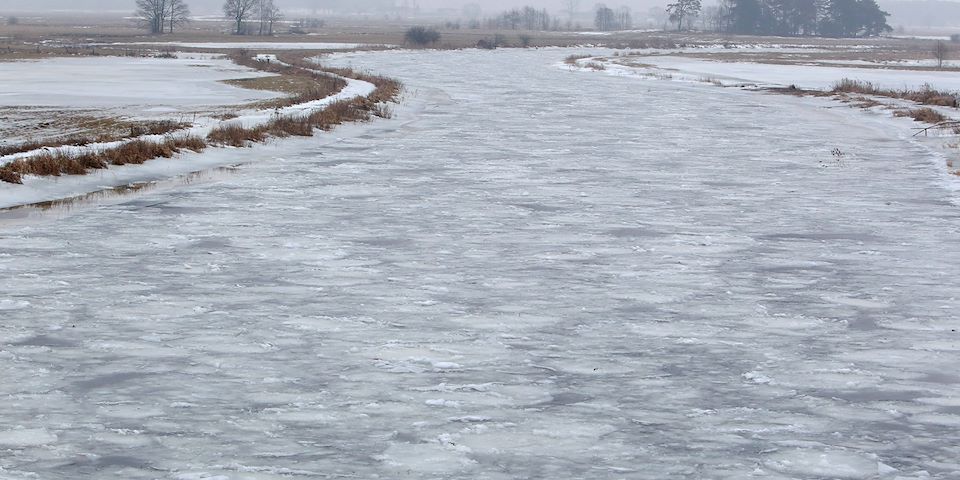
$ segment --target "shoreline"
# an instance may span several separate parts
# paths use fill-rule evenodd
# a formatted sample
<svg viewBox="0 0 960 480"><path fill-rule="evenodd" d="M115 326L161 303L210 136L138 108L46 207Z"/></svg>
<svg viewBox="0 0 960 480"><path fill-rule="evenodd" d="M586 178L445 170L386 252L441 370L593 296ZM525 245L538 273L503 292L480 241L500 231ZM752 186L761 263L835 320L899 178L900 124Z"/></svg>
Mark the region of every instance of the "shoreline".
<svg viewBox="0 0 960 480"><path fill-rule="evenodd" d="M399 101L403 86L391 79L345 69L327 68L312 60L312 54L287 54L284 62L265 62L243 59L242 53L231 56L236 64L283 75L310 75L316 78L332 78L342 83L343 87L337 92L295 104L296 97L283 97L276 108L259 110L210 124L195 125L168 135L143 136L125 141L41 149L10 155L0 169L8 185L0 191L1 207L9 207L26 205L91 193L92 189L68 190L57 188L62 183L73 183L79 186L87 182L69 180L95 172L105 172L97 177L102 179L113 171L131 164L141 167L163 157L167 164L176 159L200 157L199 153L210 147L245 147L274 138L293 136L312 136L317 130L326 131L345 122L363 122L375 117L388 117L391 111L387 104ZM131 184L142 179L120 174L127 182L108 181L107 188ZM160 169L146 168L143 176L153 180ZM194 170L174 170L175 175L190 174ZM24 188L35 187L32 191L10 191L19 189L18 183ZM37 186L49 190L46 194L37 192ZM29 175L38 169L47 175ZM17 193L26 194L25 198L17 199ZM103 189L98 182L96 190Z"/></svg>

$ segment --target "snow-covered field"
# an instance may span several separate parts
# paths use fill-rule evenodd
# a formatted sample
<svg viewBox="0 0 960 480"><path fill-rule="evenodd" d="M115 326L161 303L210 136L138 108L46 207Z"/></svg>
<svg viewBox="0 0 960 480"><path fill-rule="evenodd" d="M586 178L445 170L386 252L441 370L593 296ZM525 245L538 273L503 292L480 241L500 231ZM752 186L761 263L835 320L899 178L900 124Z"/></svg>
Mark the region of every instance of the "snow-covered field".
<svg viewBox="0 0 960 480"><path fill-rule="evenodd" d="M726 84L751 83L765 85L795 86L810 89L829 89L839 80L847 78L871 82L880 87L899 89L917 89L928 83L938 89L960 91L960 74L951 71L905 70L819 66L738 62L725 62L665 55L661 56L644 56L628 57L632 61L652 65L657 68L631 68L612 66L607 73L618 74L648 73L652 71L671 75L677 78L716 80Z"/></svg>
<svg viewBox="0 0 960 480"><path fill-rule="evenodd" d="M950 479L960 474L960 341L956 282L960 258L960 217L942 160L898 121L821 101L680 82L650 82L555 67L567 50L350 53L336 61L401 78L412 95L393 120L232 152L246 167L220 180L169 187L75 211L61 218L0 227L0 399L0 478L245 479L315 478Z"/></svg>
<svg viewBox="0 0 960 480"><path fill-rule="evenodd" d="M239 104L276 97L279 93L239 88L219 82L223 80L258 77L266 74L233 64L229 59L199 58L175 58L77 57L0 63L0 107L54 107L68 109L115 109L126 115L132 116L195 110L208 106Z"/></svg>

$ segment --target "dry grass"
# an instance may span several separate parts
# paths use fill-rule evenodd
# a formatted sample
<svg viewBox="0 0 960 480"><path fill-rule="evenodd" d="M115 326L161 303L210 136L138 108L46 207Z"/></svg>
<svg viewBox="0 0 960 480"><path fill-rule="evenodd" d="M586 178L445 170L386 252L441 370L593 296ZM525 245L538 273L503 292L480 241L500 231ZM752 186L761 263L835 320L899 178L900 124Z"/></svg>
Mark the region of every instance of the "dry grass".
<svg viewBox="0 0 960 480"><path fill-rule="evenodd" d="M316 88L316 82L312 79L308 77L300 75L293 76L275 75L274 76L225 80L221 82L246 89L281 92L293 95L298 95Z"/></svg>
<svg viewBox="0 0 960 480"><path fill-rule="evenodd" d="M927 105L954 107L959 107L956 93L934 90L929 84L918 90L897 90L880 88L870 82L849 79L845 78L835 84L832 93L854 93L864 95L874 95L908 100Z"/></svg>
<svg viewBox="0 0 960 480"><path fill-rule="evenodd" d="M29 141L0 147L0 156L4 156L36 150L46 147L52 148L66 146L82 146L100 142L110 142L134 138L145 135L162 135L178 130L189 128L192 124L167 120L159 121L131 122L116 122L109 119L97 119L95 127L90 127L90 122L80 126L86 128L103 129L100 133L93 135L72 135L67 137ZM126 130L121 132L111 132L107 130Z"/></svg>
<svg viewBox="0 0 960 480"><path fill-rule="evenodd" d="M300 57L293 57L294 61L290 61L286 58L278 62L259 61L253 58L249 52L242 50L231 56L234 63L261 71L277 74L278 77L266 77L255 79L253 84L266 90L271 90L296 94L289 97L261 102L256 105L262 108L281 108L329 97L341 91L348 84L343 79L306 68L301 64L306 62ZM242 82L234 85L243 86Z"/></svg>
<svg viewBox="0 0 960 480"><path fill-rule="evenodd" d="M594 57L593 55L585 54L575 54L569 56L565 58L564 63L570 65L576 66L579 60L581 60Z"/></svg>
<svg viewBox="0 0 960 480"><path fill-rule="evenodd" d="M899 117L908 117L912 118L916 121L936 124L948 120L946 116L937 111L927 107L908 110L898 110L894 112L894 116Z"/></svg>
<svg viewBox="0 0 960 480"><path fill-rule="evenodd" d="M21 184L23 175L49 176L72 175L83 175L92 170L105 168L109 165L141 164L155 158L169 158L183 150L200 151L207 147L201 138L193 136L184 136L180 137L172 137L160 142L153 142L142 140L133 140L120 146L95 152L85 152L77 155L65 152L47 152L27 158L15 160L0 167L0 181Z"/></svg>
<svg viewBox="0 0 960 480"><path fill-rule="evenodd" d="M247 128L240 125L223 125L215 128L208 133L206 140L210 143L215 145L241 147L247 146L252 142L263 142L267 137L267 129L261 126L251 128Z"/></svg>

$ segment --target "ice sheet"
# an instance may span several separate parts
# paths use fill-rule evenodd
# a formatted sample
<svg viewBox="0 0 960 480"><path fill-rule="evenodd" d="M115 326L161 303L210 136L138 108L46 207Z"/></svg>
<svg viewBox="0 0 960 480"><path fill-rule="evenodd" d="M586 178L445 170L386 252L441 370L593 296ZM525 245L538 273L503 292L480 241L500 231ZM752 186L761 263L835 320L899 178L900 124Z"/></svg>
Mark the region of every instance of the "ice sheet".
<svg viewBox="0 0 960 480"><path fill-rule="evenodd" d="M0 229L0 399L0 477L57 479L470 478L951 479L960 472L957 282L960 222L948 180L925 143L911 141L892 119L818 101L677 82L649 82L554 68L571 51L389 52L343 56L337 61L404 79L410 98L393 120L335 131L334 136L287 141L233 152L245 168L221 180L168 188L72 212L63 219ZM846 153L842 166L830 154L834 147Z"/></svg>

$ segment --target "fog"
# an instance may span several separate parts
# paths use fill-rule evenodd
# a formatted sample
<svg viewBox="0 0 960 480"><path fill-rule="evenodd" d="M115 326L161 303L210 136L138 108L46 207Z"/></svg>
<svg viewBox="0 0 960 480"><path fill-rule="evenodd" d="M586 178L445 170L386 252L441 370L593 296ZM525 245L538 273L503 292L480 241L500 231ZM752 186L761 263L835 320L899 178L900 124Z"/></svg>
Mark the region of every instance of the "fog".
<svg viewBox="0 0 960 480"><path fill-rule="evenodd" d="M449 13L461 11L468 4L480 5L484 14L494 14L504 9L526 5L548 9L556 13L567 10L567 0L486 0L482 1L470 0L451 1L445 0L275 0L281 7L322 11L345 11L366 10L380 13L406 6L418 6L421 13L444 11ZM0 0L0 12L10 10L35 11L50 11L54 10L67 11L102 11L106 10L119 11L131 10L135 0ZM614 0L605 3L612 7L627 6L638 11L652 7L665 5L670 0L630 0L622 1ZM223 0L187 0L194 11L213 11L218 9ZM579 0L579 10L589 14L597 0ZM713 0L705 0L705 5Z"/></svg>
<svg viewBox="0 0 960 480"><path fill-rule="evenodd" d="M277 4L286 11L303 14L328 15L356 13L371 13L380 15L431 16L458 17L464 6L471 4L480 5L484 15L493 15L504 9L526 5L547 9L556 14L566 13L568 0L489 0L485 1L465 0L454 1L444 0L276 0ZM892 14L888 23L895 27L960 27L960 1L944 0L877 0L881 7ZM134 0L0 0L0 13L21 12L105 12L128 13L133 11ZM628 6L635 12L646 12L652 8L663 8L670 0L614 0L606 2L611 7ZM187 0L194 14L207 15L219 13L222 0ZM589 22L589 15L597 0L579 0L579 9L581 20ZM716 0L704 0L704 5L714 4Z"/></svg>

